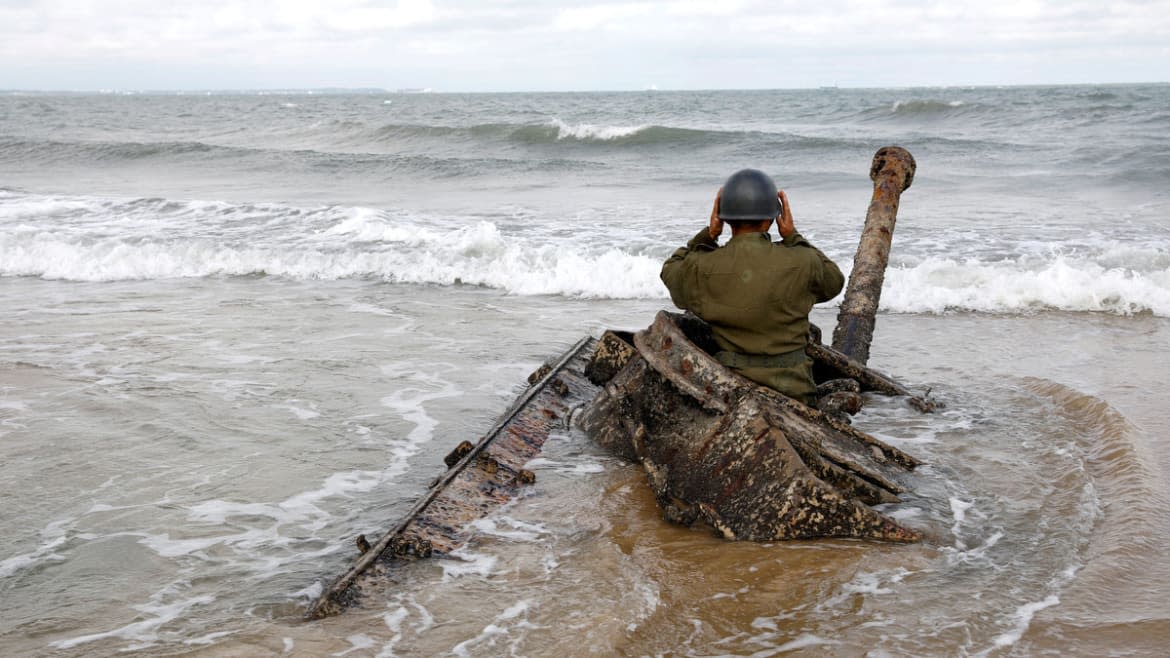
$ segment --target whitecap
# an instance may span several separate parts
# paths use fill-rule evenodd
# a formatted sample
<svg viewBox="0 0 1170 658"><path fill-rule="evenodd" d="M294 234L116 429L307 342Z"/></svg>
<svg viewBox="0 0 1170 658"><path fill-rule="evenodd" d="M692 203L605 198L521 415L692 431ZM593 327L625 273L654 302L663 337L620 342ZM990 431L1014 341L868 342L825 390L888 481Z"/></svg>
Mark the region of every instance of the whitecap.
<svg viewBox="0 0 1170 658"><path fill-rule="evenodd" d="M589 124L568 124L558 119L551 119L550 125L556 128L558 139L596 140L609 141L631 136L647 129L649 125L625 126L599 125Z"/></svg>
<svg viewBox="0 0 1170 658"><path fill-rule="evenodd" d="M882 296L882 308L889 311L915 313L941 313L951 310L962 310L1003 313L1043 310L1090 311L1125 315L1149 311L1158 316L1170 316L1170 266L1162 263L1163 253L1147 253L1148 269L1138 269L1143 260L1130 255L1130 268L1108 267L1090 258L1080 258L1059 254L1047 259L1031 262L1025 260L987 261L971 258L962 260L946 257L929 257L914 265L893 267L888 270ZM1113 257L1111 252L1099 256L1107 262Z"/></svg>
<svg viewBox="0 0 1170 658"><path fill-rule="evenodd" d="M662 261L675 244L632 237L629 230L616 230L610 239L594 239L595 230L585 224L564 232L531 230L531 217L516 225L497 216L434 217L362 206L297 207L272 204L9 195L0 204L0 275L83 281L109 281L262 274L303 280L378 279L393 283L484 286L519 295L555 295L593 299L667 299L659 277ZM992 313L1012 313L1051 310L1170 316L1170 245L1148 236L1071 236L1060 232L1040 237L987 241L967 230L900 240L897 260L887 269L880 305L884 312L943 313L958 310ZM636 133L642 126L563 125L557 131L572 139L613 139ZM836 251L849 251L851 245L843 241ZM840 258L843 271L849 269L848 258Z"/></svg>

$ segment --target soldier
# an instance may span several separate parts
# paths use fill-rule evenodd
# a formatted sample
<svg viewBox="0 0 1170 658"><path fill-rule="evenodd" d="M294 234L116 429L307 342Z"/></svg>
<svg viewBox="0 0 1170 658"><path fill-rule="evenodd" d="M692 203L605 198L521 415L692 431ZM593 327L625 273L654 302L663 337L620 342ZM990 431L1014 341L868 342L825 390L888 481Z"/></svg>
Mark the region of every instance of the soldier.
<svg viewBox="0 0 1170 658"><path fill-rule="evenodd" d="M708 225L664 263L660 275L677 307L690 311L710 324L720 351L714 355L720 362L752 380L811 406L816 404L816 386L812 376L812 364L805 351L809 329L809 312L814 304L829 301L841 291L845 280L837 265L796 232L786 193L778 191L772 179L759 170L744 169L729 177L716 197ZM732 238L722 247L716 245L726 223L730 225ZM767 231L775 220L782 242L773 243Z"/></svg>

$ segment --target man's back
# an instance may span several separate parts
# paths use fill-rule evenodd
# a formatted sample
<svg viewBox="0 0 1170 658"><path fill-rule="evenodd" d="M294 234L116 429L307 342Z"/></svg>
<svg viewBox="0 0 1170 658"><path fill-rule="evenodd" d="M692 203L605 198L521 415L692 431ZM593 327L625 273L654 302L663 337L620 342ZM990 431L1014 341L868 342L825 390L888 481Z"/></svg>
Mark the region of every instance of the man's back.
<svg viewBox="0 0 1170 658"><path fill-rule="evenodd" d="M723 247L713 248L713 239L707 249L679 250L663 265L662 278L675 305L691 311L712 325L714 335L721 349L746 354L777 355L804 348L809 327L808 315L813 305L831 299L839 293L845 280L835 264L795 232L782 243L773 243L768 234L759 232L736 235Z"/></svg>
<svg viewBox="0 0 1170 658"><path fill-rule="evenodd" d="M686 246L675 251L664 264L660 275L677 307L691 311L709 323L720 350L715 357L744 376L808 404L815 404L816 399L810 361L804 353L809 327L808 315L814 304L830 300L841 291L845 279L837 266L796 232L787 198L763 172L742 170L732 176L716 198L709 223ZM722 233L724 219L732 224L733 237L721 248L715 240ZM767 231L774 220L784 240L773 244ZM771 193L772 204L765 203Z"/></svg>

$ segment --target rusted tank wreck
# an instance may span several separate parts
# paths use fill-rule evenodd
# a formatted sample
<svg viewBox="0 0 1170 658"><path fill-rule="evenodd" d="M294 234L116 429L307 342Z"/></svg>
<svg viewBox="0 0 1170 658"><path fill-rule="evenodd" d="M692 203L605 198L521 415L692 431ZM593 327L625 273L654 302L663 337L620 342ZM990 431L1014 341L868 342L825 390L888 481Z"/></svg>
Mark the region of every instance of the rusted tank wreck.
<svg viewBox="0 0 1170 658"><path fill-rule="evenodd" d="M614 333L602 339L625 362L583 413L580 424L596 441L622 457L641 464L667 520L688 524L703 520L727 539L770 540L822 537L847 537L894 541L916 541L919 535L876 512L869 505L893 502L906 490L899 482L903 473L919 464L914 458L855 429L842 420L750 382L720 364L711 354L717 350L706 324L694 317L661 312L649 328L636 334L624 349Z"/></svg>
<svg viewBox="0 0 1170 658"><path fill-rule="evenodd" d="M449 468L404 517L372 544L359 536L360 555L352 567L321 594L307 612L310 619L335 614L367 597L385 596L395 566L405 560L446 555L469 539L469 523L488 514L534 480L524 466L538 455L551 430L576 427L619 456L640 464L667 520L685 524L705 523L727 540L766 540L837 537L899 542L918 541L920 535L871 507L896 501L907 489L907 474L919 464L915 458L851 426L847 414L858 410L861 390L898 395L923 413L935 405L866 365L899 196L913 181L914 160L904 149L889 147L877 151L871 171L875 191L836 330L840 349L822 344L815 326L807 347L821 395L817 410L743 378L710 356L716 350L708 326L697 317L660 311L651 326L635 334L609 331L599 339L585 338L529 378L530 387L477 443L463 442L446 459Z"/></svg>

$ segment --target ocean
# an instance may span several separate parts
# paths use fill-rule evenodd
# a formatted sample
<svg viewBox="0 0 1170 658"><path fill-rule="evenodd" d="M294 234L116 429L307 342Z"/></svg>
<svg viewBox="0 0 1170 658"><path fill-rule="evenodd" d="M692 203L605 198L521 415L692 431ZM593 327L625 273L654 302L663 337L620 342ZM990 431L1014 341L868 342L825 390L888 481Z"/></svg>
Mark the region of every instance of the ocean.
<svg viewBox="0 0 1170 658"><path fill-rule="evenodd" d="M1165 415L1170 327L1170 85L512 94L370 93L0 94L0 646L6 655L452 656L1163 656L1170 645L1170 477L1170 422ZM867 174L874 151L892 143L910 150L919 164L913 186L903 195L869 363L948 405L921 416L897 399L872 396L854 424L922 459L913 494L885 511L928 537L913 546L834 540L766 544L734 543L662 521L639 468L616 460L575 430L552 435L526 494L478 523L476 538L452 557L408 565L382 602L321 621L302 621L306 605L356 558L355 536L376 537L425 490L456 443L480 437L524 388L526 375L588 333L645 327L670 301L657 276L662 260L703 226L722 179L743 166L766 170L788 194L798 230L849 272L872 187ZM840 298L814 309L813 321L831 332Z"/></svg>

